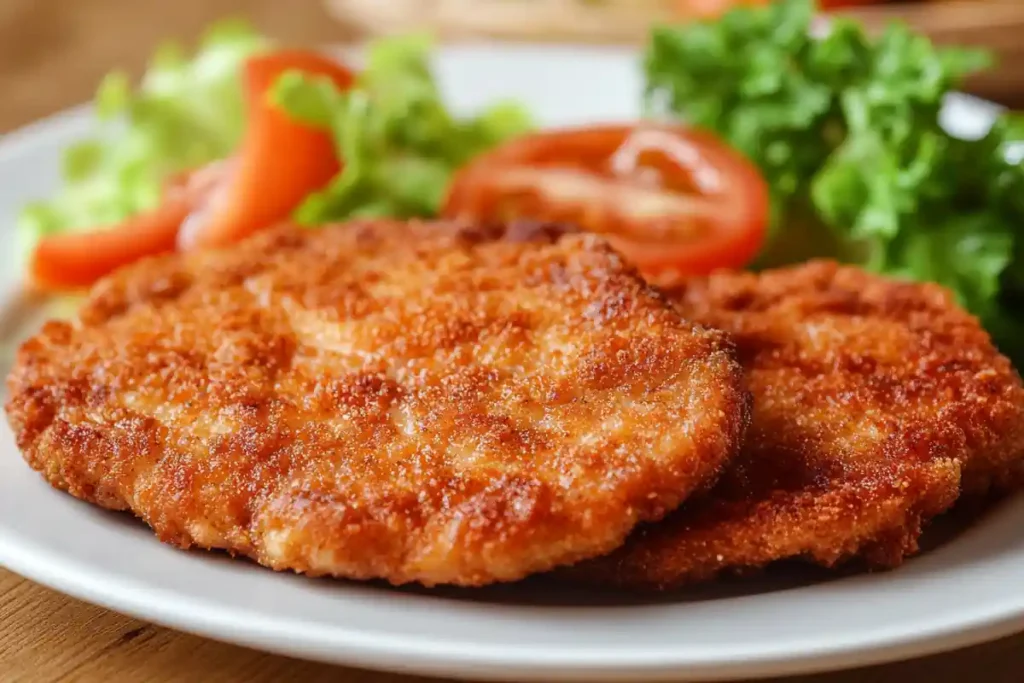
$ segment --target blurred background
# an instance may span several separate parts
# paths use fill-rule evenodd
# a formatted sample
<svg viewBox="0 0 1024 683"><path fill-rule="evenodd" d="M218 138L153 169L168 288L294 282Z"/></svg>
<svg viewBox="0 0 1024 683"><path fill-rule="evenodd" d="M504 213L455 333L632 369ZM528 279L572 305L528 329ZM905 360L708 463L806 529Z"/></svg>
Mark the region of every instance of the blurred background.
<svg viewBox="0 0 1024 683"><path fill-rule="evenodd" d="M485 38L629 43L641 41L649 23L669 17L679 20L718 10L737 1L762 3L770 0L53 0L0 0L0 87L4 100L0 112L0 132L5 132L47 114L89 99L100 77L113 67L123 67L138 74L155 45L168 38L192 41L211 20L230 15L245 16L260 29L285 42L312 44L351 41L367 34L426 27L448 39ZM984 45L1000 53L1002 67L971 83L971 91L1012 106L1024 108L1024 0L919 0L910 2L867 0L823 0L842 12L854 12L876 27L895 15L915 24L941 42Z"/></svg>
<svg viewBox="0 0 1024 683"><path fill-rule="evenodd" d="M226 16L245 16L262 31L285 42L312 44L352 39L355 33L331 19L322 0L0 0L0 92L4 98L0 111L0 132L6 132L47 114L89 100L103 75L113 68L124 68L139 75L155 46L171 38L192 43L210 22Z"/></svg>

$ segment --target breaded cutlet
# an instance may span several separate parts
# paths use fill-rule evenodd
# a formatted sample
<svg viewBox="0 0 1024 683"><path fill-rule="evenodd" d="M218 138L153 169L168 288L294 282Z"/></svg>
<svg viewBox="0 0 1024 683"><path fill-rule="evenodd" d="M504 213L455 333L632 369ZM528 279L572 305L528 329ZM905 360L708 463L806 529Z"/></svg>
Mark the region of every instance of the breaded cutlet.
<svg viewBox="0 0 1024 683"><path fill-rule="evenodd" d="M571 568L566 576L595 584L640 588L672 588L730 571L745 572L781 559L802 558L827 567L854 558L873 568L894 567L916 551L923 525L955 503L962 490L971 493L1017 485L1024 463L1024 388L1009 361L996 350L977 320L962 310L947 291L935 285L898 282L824 261L757 274L724 272L691 282L670 294L686 317L733 335L753 399L753 417L743 450L711 491L694 496L662 523L642 526L616 554Z"/></svg>
<svg viewBox="0 0 1024 683"><path fill-rule="evenodd" d="M9 382L8 417L28 463L56 487L106 508L132 511L169 544L224 549L278 570L403 583L476 585L512 580L615 550L638 523L658 520L711 480L737 450L750 414L740 368L725 335L686 322L597 236L566 234L552 227L467 228L450 224L377 221L311 230L284 227L223 251L170 256L130 266L97 285L74 323L52 322L21 348Z"/></svg>

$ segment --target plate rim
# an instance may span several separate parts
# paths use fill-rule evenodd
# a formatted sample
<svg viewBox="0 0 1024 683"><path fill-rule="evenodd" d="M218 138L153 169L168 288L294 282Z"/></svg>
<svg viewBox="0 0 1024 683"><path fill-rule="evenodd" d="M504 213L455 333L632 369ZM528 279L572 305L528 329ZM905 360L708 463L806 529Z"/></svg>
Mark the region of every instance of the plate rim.
<svg viewBox="0 0 1024 683"><path fill-rule="evenodd" d="M58 552L14 535L0 523L0 565L18 575L71 597L146 621L219 641L312 661L398 673L441 676L458 679L519 680L612 681L714 681L803 675L850 669L907 660L976 645L1024 631L1024 591L1003 601L966 606L954 620L919 622L917 629L881 627L839 640L783 643L768 641L757 651L729 652L727 647L697 655L684 649L674 653L665 649L604 652L579 646L561 651L514 648L494 642L489 644L449 642L425 633L415 640L382 632L361 633L358 625L334 623L330 631L320 632L316 624L302 624L293 616L270 618L256 610L222 612L202 599L136 580L125 582L115 576L97 572L81 561L66 563ZM68 495L46 488L43 492L57 496ZM201 566L205 557L189 558ZM254 565L253 571L271 571Z"/></svg>

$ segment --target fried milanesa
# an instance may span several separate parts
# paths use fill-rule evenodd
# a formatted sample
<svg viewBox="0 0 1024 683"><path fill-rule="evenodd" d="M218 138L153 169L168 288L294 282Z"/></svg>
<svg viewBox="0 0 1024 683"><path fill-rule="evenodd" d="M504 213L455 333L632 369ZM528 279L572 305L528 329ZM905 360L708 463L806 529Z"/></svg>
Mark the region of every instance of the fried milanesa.
<svg viewBox="0 0 1024 683"><path fill-rule="evenodd" d="M276 569L405 583L477 585L514 579L616 549L638 522L659 519L715 474L738 448L750 409L739 366L724 335L685 323L661 294L647 287L598 237L561 234L554 228L464 229L449 225L381 222L310 231L284 228L227 251L153 260L118 273L95 288L76 325L54 322L22 347L10 381L9 417L27 461L57 487L107 508L132 510L172 545L228 549Z"/></svg>
<svg viewBox="0 0 1024 683"><path fill-rule="evenodd" d="M953 505L963 487L974 492L1011 483L1020 475L1024 452L1024 390L1010 363L993 348L986 333L937 286L893 282L850 268L820 262L766 273L721 273L672 293L685 316L733 334L753 397L753 418L744 449L709 493L694 496L664 522L639 528L620 552L570 569L571 576L592 582L642 588L667 588L711 577L725 570L747 570L784 558L802 557L827 567L857 557L873 568L893 567L915 551L923 523Z"/></svg>

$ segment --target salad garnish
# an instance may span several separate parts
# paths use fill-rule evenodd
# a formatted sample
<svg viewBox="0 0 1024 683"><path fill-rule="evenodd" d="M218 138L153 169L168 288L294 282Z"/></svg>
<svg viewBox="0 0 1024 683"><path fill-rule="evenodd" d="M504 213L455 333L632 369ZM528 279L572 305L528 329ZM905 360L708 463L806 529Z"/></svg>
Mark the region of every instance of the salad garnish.
<svg viewBox="0 0 1024 683"><path fill-rule="evenodd" d="M712 135L683 125L644 122L541 132L514 139L481 156L461 170L453 181L443 213L446 217L480 222L525 219L569 222L603 235L651 281L670 285L681 277L707 273L725 267L743 268L763 247L768 210L768 189L756 166Z"/></svg>
<svg viewBox="0 0 1024 683"><path fill-rule="evenodd" d="M295 215L302 224L313 225L353 218L389 217L400 218L437 216L454 172L479 154L533 127L526 110L514 102L497 103L476 117L458 118L446 105L428 63L433 42L425 35L412 35L375 41L368 49L365 69L360 73L353 88L344 91L334 84L300 70L284 75L272 90L273 101L286 113L307 124L331 132L338 156L344 159L344 169L325 190L311 194Z"/></svg>
<svg viewBox="0 0 1024 683"><path fill-rule="evenodd" d="M946 98L991 59L984 51L939 47L897 22L876 36L850 18L832 17L822 33L812 0L781 0L738 7L715 19L655 27L645 54L647 120L573 130L533 132L529 114L516 102L498 104L474 117L460 117L450 110L430 69L431 40L422 34L387 38L370 44L364 68L355 71L316 51L282 49L242 24L228 21L213 28L190 60L178 48L162 48L137 89L120 73L106 78L96 97L101 133L67 150L62 192L24 209L20 229L33 285L53 292L80 289L122 265L156 253L228 244L288 218L311 227L353 218L453 216L480 220L518 218L569 220L607 235L655 281L683 278L722 267L766 267L826 256L896 277L940 282L985 323L1005 351L1012 353L1024 332L1024 169L1019 143L1024 140L1024 119L1005 112L986 134L968 140L952 136L939 122Z"/></svg>
<svg viewBox="0 0 1024 683"><path fill-rule="evenodd" d="M429 66L430 41L421 35L384 39L370 47L366 69L357 75L335 59L315 51L280 48L240 22L225 22L211 29L190 61L174 45L160 49L137 90L121 72L110 75L98 89L96 107L102 126L99 134L70 148L65 154L63 190L54 198L27 206L20 217L19 236L33 288L54 293L85 288L122 265L172 250L225 246L289 218L311 226L360 216L436 216L453 173L469 159L531 126L528 115L515 103L498 104L474 118L458 118L447 109Z"/></svg>
<svg viewBox="0 0 1024 683"><path fill-rule="evenodd" d="M1022 120L1006 112L985 136L971 140L953 137L940 126L940 111L948 94L962 86L966 76L990 65L990 56L982 51L940 47L896 22L878 36L869 36L856 20L836 17L823 37L815 38L811 29L816 7L811 0L781 0L764 7L734 9L717 21L655 28L646 54L647 110L653 116L676 118L713 131L757 163L773 191L772 238L757 263L763 266L797 262L813 256L833 257L883 274L944 284L1010 348L1024 329L1024 165L1007 155L1010 142L1024 140Z"/></svg>
<svg viewBox="0 0 1024 683"><path fill-rule="evenodd" d="M51 198L28 205L21 213L18 228L20 247L28 255L44 236L81 231L93 231L102 226L114 226L143 212L155 209L163 200L174 175L230 155L242 140L246 119L240 68L246 59L271 49L272 43L240 21L224 21L211 27L190 59L178 45L168 44L157 50L140 85L133 89L127 75L119 71L108 75L98 88L95 107L99 122L97 134L70 147L64 154L62 190Z"/></svg>

